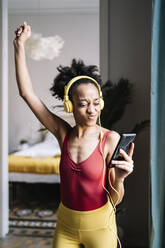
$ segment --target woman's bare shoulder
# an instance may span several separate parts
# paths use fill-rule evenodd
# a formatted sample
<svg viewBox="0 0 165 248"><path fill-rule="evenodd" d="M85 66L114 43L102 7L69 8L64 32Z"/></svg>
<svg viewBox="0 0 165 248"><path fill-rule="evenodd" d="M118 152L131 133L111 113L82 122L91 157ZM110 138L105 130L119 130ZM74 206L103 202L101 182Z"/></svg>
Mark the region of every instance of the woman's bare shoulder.
<svg viewBox="0 0 165 248"><path fill-rule="evenodd" d="M108 140L112 142L116 142L115 143L119 141L120 137L120 134L118 132L114 130L110 130L110 132L108 136Z"/></svg>
<svg viewBox="0 0 165 248"><path fill-rule="evenodd" d="M106 153L110 153L111 156L114 150L115 150L116 146L118 143L120 139L120 135L117 131L113 130L108 130L110 129L103 128L102 130L103 134L104 134L109 131L111 131L108 134L108 135L106 139L105 147L105 151Z"/></svg>
<svg viewBox="0 0 165 248"><path fill-rule="evenodd" d="M110 130L102 127L101 129L103 133L104 134L109 131L109 133L107 137L107 142L111 142L115 143L119 141L120 137L120 135L117 131L113 130Z"/></svg>

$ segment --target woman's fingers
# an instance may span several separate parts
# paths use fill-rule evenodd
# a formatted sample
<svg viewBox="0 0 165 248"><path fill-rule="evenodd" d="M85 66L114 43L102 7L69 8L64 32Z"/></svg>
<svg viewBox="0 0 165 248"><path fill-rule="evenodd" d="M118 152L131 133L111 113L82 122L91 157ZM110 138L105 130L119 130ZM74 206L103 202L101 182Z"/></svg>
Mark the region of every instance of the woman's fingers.
<svg viewBox="0 0 165 248"><path fill-rule="evenodd" d="M18 28L16 29L15 33L17 34L21 34L21 33L30 29L30 26L26 24L28 23L24 22L23 25L22 25Z"/></svg>
<svg viewBox="0 0 165 248"><path fill-rule="evenodd" d="M130 161L133 159L122 149L119 150L121 155L122 155L123 159L123 160Z"/></svg>
<svg viewBox="0 0 165 248"><path fill-rule="evenodd" d="M120 149L120 154L122 155L123 159L124 160L112 160L112 164L116 165L115 166L116 172L117 177L121 178L125 178L126 177L131 173L133 172L134 166L134 161L132 159L134 148L134 143L132 143L129 150L128 155L124 150Z"/></svg>
<svg viewBox="0 0 165 248"><path fill-rule="evenodd" d="M121 169L126 171L127 173L131 173L133 171L134 165L134 160L133 162L132 157L133 153L134 145L135 144L131 145L131 147L129 151L129 154L127 154L124 150L120 149L120 152L123 157L123 160L112 160L112 164L116 165L115 166L115 168Z"/></svg>
<svg viewBox="0 0 165 248"><path fill-rule="evenodd" d="M23 30L23 26L21 26L18 28L17 29L15 32L16 36L20 36Z"/></svg>
<svg viewBox="0 0 165 248"><path fill-rule="evenodd" d="M124 160L112 160L112 164L118 165L127 164L133 164L133 160L128 161Z"/></svg>
<svg viewBox="0 0 165 248"><path fill-rule="evenodd" d="M24 30L22 31L26 32L27 30L27 26L28 26L26 22L24 22L23 26Z"/></svg>
<svg viewBox="0 0 165 248"><path fill-rule="evenodd" d="M27 31L31 31L31 29L30 25L28 25L25 21L23 25L24 30L22 30L26 32Z"/></svg>
<svg viewBox="0 0 165 248"><path fill-rule="evenodd" d="M120 168L127 166L126 167L128 166L133 168L134 167L134 163L132 159L130 162L128 162L123 160L123 161L112 160L112 164L116 165L115 166L115 167Z"/></svg>
<svg viewBox="0 0 165 248"><path fill-rule="evenodd" d="M18 28L17 29L15 32L16 36L14 43L15 45L17 42L21 43L19 42L23 43L22 42L24 43L28 40L31 35L31 29L30 25L29 25L25 22L24 21L23 25L22 25Z"/></svg>
<svg viewBox="0 0 165 248"><path fill-rule="evenodd" d="M135 147L134 143L131 143L131 145L130 149L128 153L128 156L132 158L134 150L134 145Z"/></svg>
<svg viewBox="0 0 165 248"><path fill-rule="evenodd" d="M115 163L115 168L123 170L127 173L125 174L131 174L129 173L133 172L134 167L133 160L132 163L129 163L125 161L118 161L116 162L115 160L114 165ZM120 163L117 163L118 162Z"/></svg>
<svg viewBox="0 0 165 248"><path fill-rule="evenodd" d="M131 146L129 150L128 154L122 149L120 149L120 153L126 161L131 161L132 159L133 154L134 150L134 143L131 143Z"/></svg>
<svg viewBox="0 0 165 248"><path fill-rule="evenodd" d="M125 172L123 173L126 175L128 175L133 172L133 168L131 167L122 165L122 166L116 168L121 170Z"/></svg>

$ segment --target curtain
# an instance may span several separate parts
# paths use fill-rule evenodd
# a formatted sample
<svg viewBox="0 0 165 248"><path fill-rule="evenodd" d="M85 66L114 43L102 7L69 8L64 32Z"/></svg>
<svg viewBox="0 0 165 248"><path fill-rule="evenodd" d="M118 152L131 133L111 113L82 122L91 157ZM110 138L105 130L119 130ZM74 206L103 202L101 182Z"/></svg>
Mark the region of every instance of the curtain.
<svg viewBox="0 0 165 248"><path fill-rule="evenodd" d="M152 58L151 65L152 63L151 74L151 144L150 148L151 154L151 223L151 229L150 248L163 248L165 244L163 239L165 235L164 229L165 227L165 218L164 214L165 208L165 147L165 0L153 0L153 11L152 34Z"/></svg>

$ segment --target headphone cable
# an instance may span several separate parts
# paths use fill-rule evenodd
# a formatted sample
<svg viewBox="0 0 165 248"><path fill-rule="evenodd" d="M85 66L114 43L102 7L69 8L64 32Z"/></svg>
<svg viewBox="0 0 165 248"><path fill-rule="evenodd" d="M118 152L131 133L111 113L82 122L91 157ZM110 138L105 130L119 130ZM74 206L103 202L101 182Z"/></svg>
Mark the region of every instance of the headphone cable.
<svg viewBox="0 0 165 248"><path fill-rule="evenodd" d="M119 192L112 186L110 178L111 169L109 169L108 174L108 180L110 187L114 190L118 197L116 202L114 203L113 199L112 198L110 193L104 185L104 181L105 167L105 160L102 148L102 141L103 135L101 130L100 135L100 151L102 155L103 161L103 167L102 182L102 186L103 188L106 192L109 198L112 205L113 209L110 215L109 214L109 219L113 213L116 214L116 206L118 202L120 197L119 196ZM111 230L113 229L109 227L109 228L113 233L116 237L119 244L120 248L122 248L122 246L119 238L115 231ZM100 123L100 114L99 116L99 125Z"/></svg>

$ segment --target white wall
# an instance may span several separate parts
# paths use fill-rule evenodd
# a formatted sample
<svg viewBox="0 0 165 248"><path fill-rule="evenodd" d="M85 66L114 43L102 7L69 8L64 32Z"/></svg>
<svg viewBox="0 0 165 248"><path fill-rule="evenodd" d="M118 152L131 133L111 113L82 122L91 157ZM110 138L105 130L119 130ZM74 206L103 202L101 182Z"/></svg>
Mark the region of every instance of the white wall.
<svg viewBox="0 0 165 248"><path fill-rule="evenodd" d="M150 118L150 75L151 43L151 27L152 1L148 0L144 1L140 0L123 0L110 0L109 13L109 77L114 83L121 77L127 78L134 83L134 91L133 104L129 105L127 108L123 118L114 128L118 131L123 132L129 132L137 122ZM142 247L147 246L148 238L148 226L149 192L149 127L148 130L141 133L137 138L135 144L135 151L134 155L135 165L134 173L128 177L125 183L125 195L122 207L126 209L126 213L121 217L121 223L124 228L126 243L126 247Z"/></svg>
<svg viewBox="0 0 165 248"><path fill-rule="evenodd" d="M51 86L54 78L57 74L56 67L61 64L64 65L70 65L72 58L83 59L86 64L94 64L99 65L99 13L55 13L35 14L31 15L27 14L16 14L10 13L9 16L9 150L10 152L16 149L20 139L25 138L29 140L31 144L41 139L37 132L38 128L40 128L40 124L32 112L21 98L19 95L18 90L16 85L14 64L13 49L12 41L14 37L14 30L26 20L31 26L33 31L37 33L41 33L46 36L57 34L61 36L65 41L65 43L60 56L52 61L42 61L38 62L28 59L29 68L35 90L49 109L55 103L55 99L51 95L49 89Z"/></svg>
<svg viewBox="0 0 165 248"><path fill-rule="evenodd" d="M7 30L8 22L8 5L7 1L3 0L1 0L0 3L0 36L2 37L0 40L0 238L2 238L7 234L8 230L8 207L9 203L8 202L8 169L8 34Z"/></svg>

